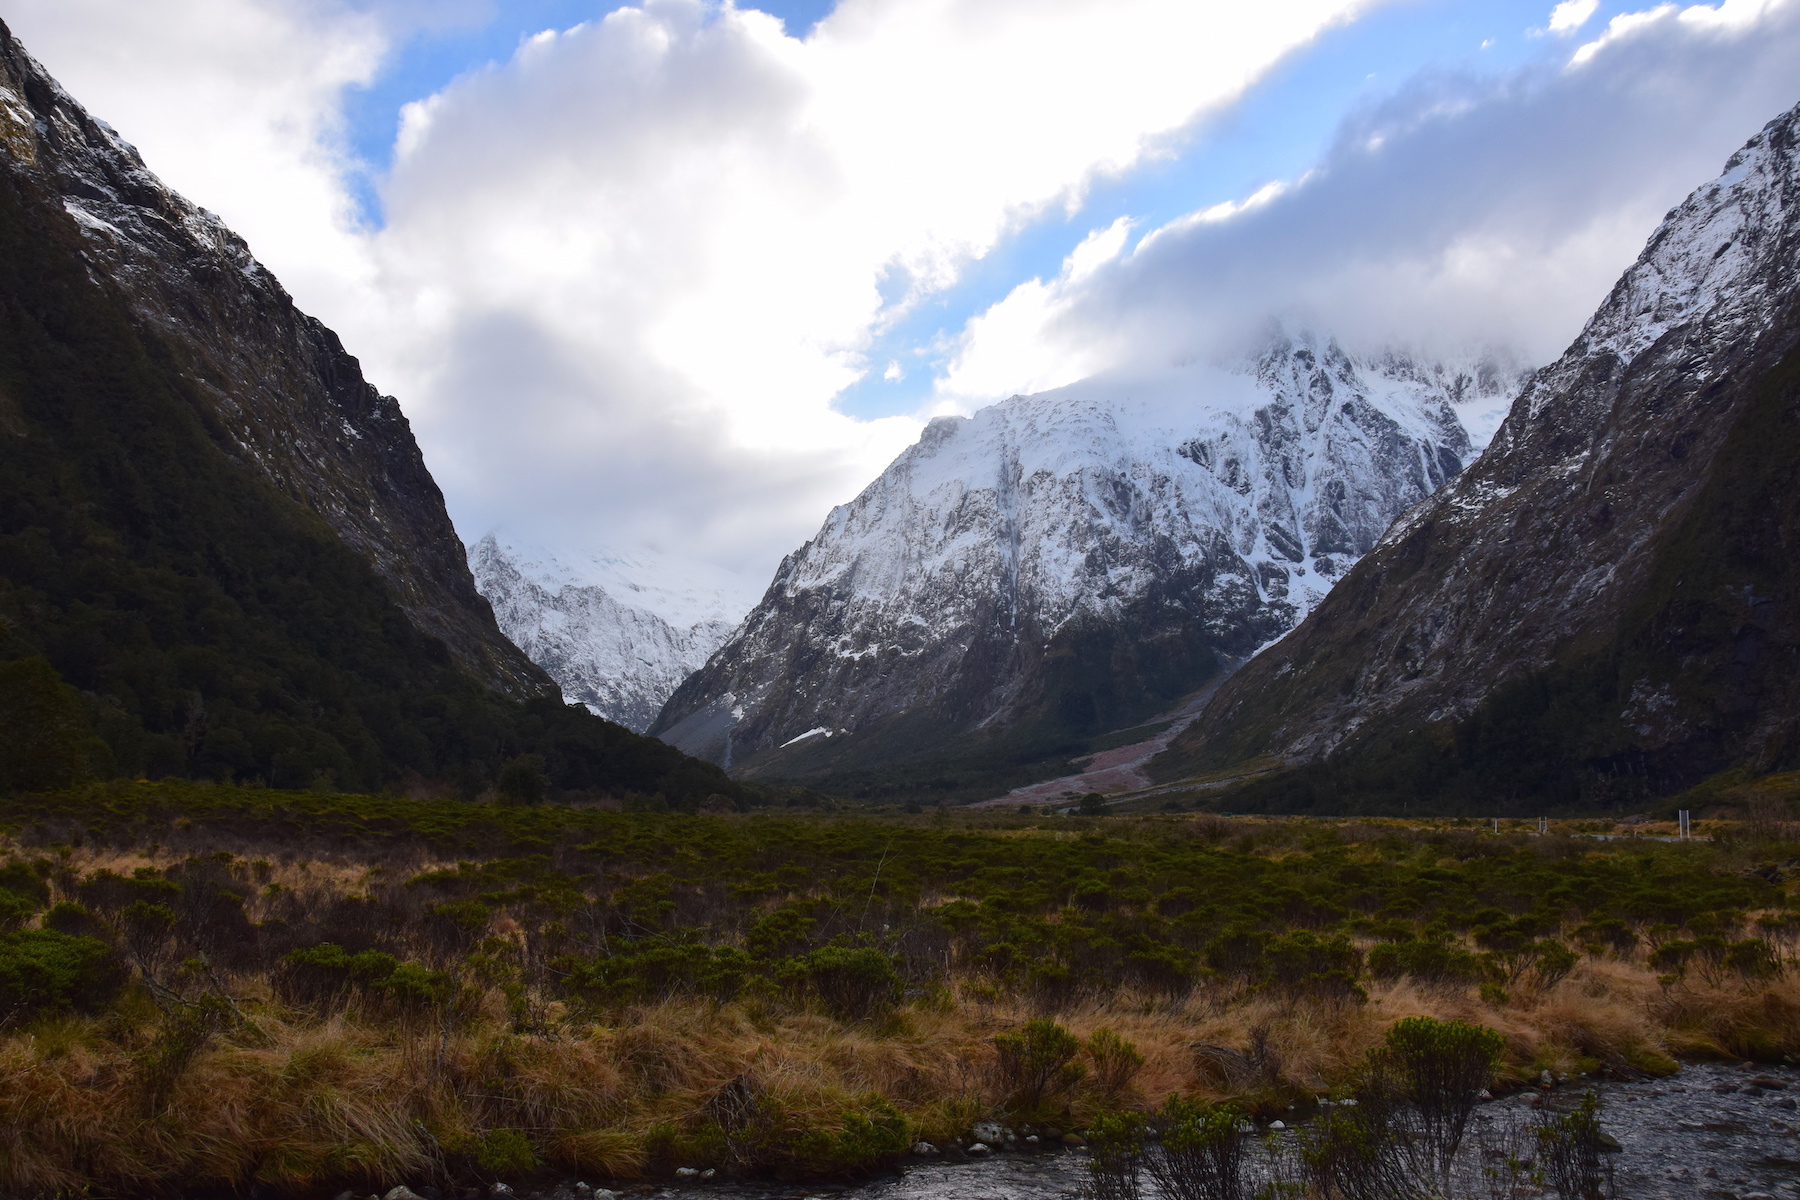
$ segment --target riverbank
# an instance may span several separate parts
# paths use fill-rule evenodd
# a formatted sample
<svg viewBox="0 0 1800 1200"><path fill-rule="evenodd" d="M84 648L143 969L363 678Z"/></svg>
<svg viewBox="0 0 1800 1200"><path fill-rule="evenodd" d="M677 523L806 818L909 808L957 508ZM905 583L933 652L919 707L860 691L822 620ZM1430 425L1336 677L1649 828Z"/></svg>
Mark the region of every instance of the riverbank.
<svg viewBox="0 0 1800 1200"><path fill-rule="evenodd" d="M11 1195L264 1189L297 1196L561 1177L624 1183L671 1181L682 1167L730 1178L848 1179L904 1161L915 1141L956 1144L988 1117L1082 1130L1103 1113L1156 1105L1169 1095L1233 1100L1267 1120L1342 1088L1395 1021L1415 1014L1475 1023L1502 1035L1501 1081L1645 1079L1696 1055L1777 1063L1800 1052L1800 981L1788 968L1794 933L1784 843L1640 844L1492 833L1446 824L979 818L705 817L118 784L99 794L3 801L1 991L12 988L0 1037L0 1192Z"/></svg>

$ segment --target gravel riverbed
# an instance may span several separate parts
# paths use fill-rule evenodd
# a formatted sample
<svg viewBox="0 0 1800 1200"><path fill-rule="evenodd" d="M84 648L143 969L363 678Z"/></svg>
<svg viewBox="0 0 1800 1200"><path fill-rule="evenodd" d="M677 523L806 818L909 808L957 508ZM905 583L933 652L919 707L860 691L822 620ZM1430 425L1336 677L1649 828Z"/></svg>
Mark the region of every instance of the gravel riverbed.
<svg viewBox="0 0 1800 1200"><path fill-rule="evenodd" d="M1483 1106L1481 1120L1526 1121L1540 1105L1569 1109L1590 1089L1602 1097L1602 1124L1620 1145L1612 1157L1621 1200L1800 1200L1800 1070L1735 1064L1688 1064L1673 1078L1627 1082L1570 1082L1560 1087L1506 1095ZM1088 1176L1085 1153L1058 1151L1037 1154L1001 1153L960 1162L914 1160L903 1171L851 1186L793 1185L730 1182L631 1187L620 1194L670 1200L920 1200L1058 1200L1075 1195ZM538 1193L521 1188L518 1200L578 1200L573 1189L565 1185Z"/></svg>

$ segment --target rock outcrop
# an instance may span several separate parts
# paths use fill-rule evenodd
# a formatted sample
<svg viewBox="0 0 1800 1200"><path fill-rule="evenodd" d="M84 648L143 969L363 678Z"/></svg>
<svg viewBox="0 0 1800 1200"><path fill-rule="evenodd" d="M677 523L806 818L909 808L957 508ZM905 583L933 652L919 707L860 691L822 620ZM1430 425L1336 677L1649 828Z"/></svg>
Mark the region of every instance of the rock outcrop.
<svg viewBox="0 0 1800 1200"><path fill-rule="evenodd" d="M725 594L678 595L672 612L691 619L679 625L644 606L623 602L599 582L584 582L579 573L549 556L503 544L491 533L472 546L469 557L477 588L492 606L502 631L557 682L567 700L639 733L648 728L678 684L703 665L733 631L735 620L719 619L725 614L738 615Z"/></svg>
<svg viewBox="0 0 1800 1200"><path fill-rule="evenodd" d="M108 126L91 118L0 25L0 143L8 176L40 200L61 209L92 279L113 292L174 359L174 366L208 402L215 440L291 498L316 514L368 561L418 628L442 640L459 663L487 684L515 697L549 692L549 679L500 634L487 604L475 590L460 541L399 405L370 385L331 329L297 309L281 285L221 221L168 189Z"/></svg>
<svg viewBox="0 0 1800 1200"><path fill-rule="evenodd" d="M1399 514L1453 478L1472 449L1457 408L1507 403L1522 375L1491 362L1427 364L1398 353L1356 357L1329 340L1275 334L1262 351L1231 367L1186 366L1152 377L1099 379L994 405L969 418L940 418L857 499L832 511L818 535L784 561L768 591L730 641L669 700L652 731L677 746L720 763L855 791L880 790L862 779L956 757L1027 757L1142 719L1292 627Z"/></svg>
<svg viewBox="0 0 1800 1200"><path fill-rule="evenodd" d="M1771 123L1667 218L1565 354L1530 380L1488 450L1451 485L1401 519L1299 628L1240 671L1154 767L1166 779L1270 754L1307 768L1258 785L1256 804L1321 808L1637 802L1726 768L1790 763L1799 751L1800 594L1793 549L1800 532L1796 374L1800 369L1800 108Z"/></svg>

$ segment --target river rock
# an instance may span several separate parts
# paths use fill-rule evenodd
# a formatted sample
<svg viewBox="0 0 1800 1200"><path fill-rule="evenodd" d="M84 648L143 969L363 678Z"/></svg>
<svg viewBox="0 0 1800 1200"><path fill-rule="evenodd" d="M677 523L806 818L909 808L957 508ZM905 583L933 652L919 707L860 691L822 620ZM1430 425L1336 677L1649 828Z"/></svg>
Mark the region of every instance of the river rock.
<svg viewBox="0 0 1800 1200"><path fill-rule="evenodd" d="M425 1200L405 1185L398 1185L387 1191L381 1200Z"/></svg>
<svg viewBox="0 0 1800 1200"><path fill-rule="evenodd" d="M516 1194L510 1186L502 1182L496 1182L487 1190L491 1200L508 1200Z"/></svg>
<svg viewBox="0 0 1800 1200"><path fill-rule="evenodd" d="M967 1153L973 1157L982 1157L992 1153L991 1148L983 1142L976 1141L967 1148Z"/></svg>
<svg viewBox="0 0 1800 1200"><path fill-rule="evenodd" d="M682 1167L675 1170L675 1175L679 1178L693 1178L700 1176L700 1170L692 1167Z"/></svg>
<svg viewBox="0 0 1800 1200"><path fill-rule="evenodd" d="M921 1140L913 1145L910 1153L919 1157L936 1157L940 1153L937 1147L928 1141Z"/></svg>
<svg viewBox="0 0 1800 1200"><path fill-rule="evenodd" d="M1009 1131L997 1123L989 1121L975 1123L972 1129L972 1136L978 1141L984 1142L990 1145L997 1145L1005 1141L1009 1135Z"/></svg>

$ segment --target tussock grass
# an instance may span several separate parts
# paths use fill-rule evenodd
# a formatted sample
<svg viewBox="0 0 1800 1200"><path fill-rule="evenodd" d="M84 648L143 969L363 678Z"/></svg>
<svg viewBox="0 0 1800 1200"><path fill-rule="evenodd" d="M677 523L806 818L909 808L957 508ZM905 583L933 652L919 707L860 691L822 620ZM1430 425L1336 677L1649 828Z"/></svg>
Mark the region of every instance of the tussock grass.
<svg viewBox="0 0 1800 1200"><path fill-rule="evenodd" d="M1030 819L699 818L584 810L480 810L452 803L256 794L149 789L13 802L0 870L17 929L65 927L107 943L127 982L103 1002L36 1003L0 1013L0 1195L261 1187L292 1194L428 1183L459 1186L547 1171L624 1180L654 1178L683 1165L808 1177L851 1174L894 1160L914 1139L953 1144L989 1116L1083 1130L1110 1110L1159 1107L1168 1096L1233 1101L1265 1116L1347 1087L1396 1021L1418 1015L1491 1027L1505 1040L1499 1079L1664 1072L1694 1054L1777 1060L1800 1054L1800 993L1783 842L1736 827L1708 845L1629 844L1474 826L1168 819L1040 824ZM1003 1075L995 1041L1037 1021L1054 1021L1072 1055L1028 1113ZM1430 943L1461 954L1439 978L1365 971L1377 946ZM294 965L324 943L340 948L336 966Z"/></svg>

